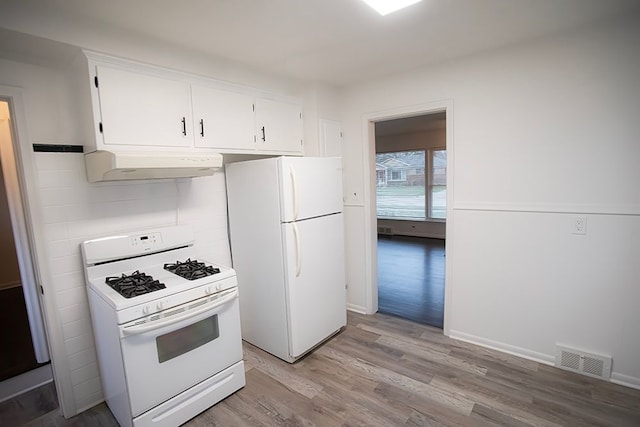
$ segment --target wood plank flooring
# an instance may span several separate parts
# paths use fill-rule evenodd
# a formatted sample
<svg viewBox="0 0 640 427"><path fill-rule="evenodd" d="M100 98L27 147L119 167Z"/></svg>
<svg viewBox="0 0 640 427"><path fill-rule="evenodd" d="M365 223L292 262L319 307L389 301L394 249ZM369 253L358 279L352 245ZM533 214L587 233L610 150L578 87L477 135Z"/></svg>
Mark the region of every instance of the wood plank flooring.
<svg viewBox="0 0 640 427"><path fill-rule="evenodd" d="M294 365L288 364L248 344L244 344L247 386L188 422L189 427L212 426L549 426L640 426L640 391L571 373L506 354L449 339L438 329L382 314L370 316L349 313L346 329ZM66 421L54 411L28 423L7 424L4 420L17 420L11 413L17 405L0 403L0 425L59 426L113 426L115 422L103 404Z"/></svg>
<svg viewBox="0 0 640 427"><path fill-rule="evenodd" d="M390 314L439 328L443 328L444 310L445 262L445 241L440 239L432 239L402 236L380 236L378 238L378 304L379 312Z"/></svg>

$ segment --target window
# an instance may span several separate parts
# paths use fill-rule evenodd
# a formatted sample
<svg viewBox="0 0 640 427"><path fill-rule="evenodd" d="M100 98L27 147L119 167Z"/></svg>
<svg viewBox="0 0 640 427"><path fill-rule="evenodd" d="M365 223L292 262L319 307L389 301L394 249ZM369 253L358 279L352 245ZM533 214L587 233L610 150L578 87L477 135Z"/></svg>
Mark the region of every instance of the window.
<svg viewBox="0 0 640 427"><path fill-rule="evenodd" d="M404 170L392 170L391 172L391 176L390 180L395 181L406 181L406 171Z"/></svg>
<svg viewBox="0 0 640 427"><path fill-rule="evenodd" d="M424 174L425 164L425 151L415 151L384 153L376 154L377 198L377 217L404 219L413 219L422 220L426 219L425 186L425 178ZM385 178L381 179L383 173Z"/></svg>
<svg viewBox="0 0 640 427"><path fill-rule="evenodd" d="M381 218L395 219L422 220L433 218L442 219L446 218L446 150L439 149L426 152L422 150L385 153L376 153L376 188L377 216Z"/></svg>

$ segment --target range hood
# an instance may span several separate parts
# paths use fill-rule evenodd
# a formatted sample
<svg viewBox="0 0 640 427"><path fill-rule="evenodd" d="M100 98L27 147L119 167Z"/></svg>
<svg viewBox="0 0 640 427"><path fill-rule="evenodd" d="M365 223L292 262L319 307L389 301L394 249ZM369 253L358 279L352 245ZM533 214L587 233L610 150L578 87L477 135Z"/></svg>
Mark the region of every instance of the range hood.
<svg viewBox="0 0 640 427"><path fill-rule="evenodd" d="M154 153L144 152L115 152L98 150L85 154L85 163L89 182L171 178L195 177L212 175L214 171L222 166L222 155L217 153L177 152L160 152Z"/></svg>

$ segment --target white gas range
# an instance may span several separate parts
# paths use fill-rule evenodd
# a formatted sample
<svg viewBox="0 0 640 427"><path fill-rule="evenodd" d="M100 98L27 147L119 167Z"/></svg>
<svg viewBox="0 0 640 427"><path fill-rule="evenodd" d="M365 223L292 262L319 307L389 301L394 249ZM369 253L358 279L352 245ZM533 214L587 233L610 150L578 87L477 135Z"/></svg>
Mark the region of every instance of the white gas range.
<svg viewBox="0 0 640 427"><path fill-rule="evenodd" d="M213 264L196 256L193 232L188 226L174 226L90 240L81 244L88 289L88 294L105 400L121 426L177 426L203 411L245 385L241 340L237 282L235 272L229 268Z"/></svg>

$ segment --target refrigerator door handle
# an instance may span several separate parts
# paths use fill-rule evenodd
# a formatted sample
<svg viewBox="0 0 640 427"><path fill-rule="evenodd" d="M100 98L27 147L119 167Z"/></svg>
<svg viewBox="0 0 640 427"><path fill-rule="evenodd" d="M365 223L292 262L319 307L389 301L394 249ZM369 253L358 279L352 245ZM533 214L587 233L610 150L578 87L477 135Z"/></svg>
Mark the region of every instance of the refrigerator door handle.
<svg viewBox="0 0 640 427"><path fill-rule="evenodd" d="M301 257L300 244L299 231L296 223L292 223L294 232L296 251L296 277L299 277L301 272Z"/></svg>
<svg viewBox="0 0 640 427"><path fill-rule="evenodd" d="M297 186L295 170L293 166L290 166L289 170L292 184L293 207L294 211L293 212L293 219L297 221L298 215L298 207Z"/></svg>

